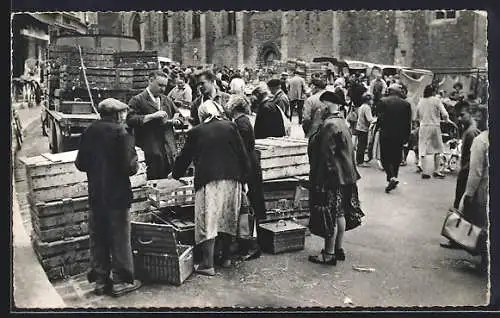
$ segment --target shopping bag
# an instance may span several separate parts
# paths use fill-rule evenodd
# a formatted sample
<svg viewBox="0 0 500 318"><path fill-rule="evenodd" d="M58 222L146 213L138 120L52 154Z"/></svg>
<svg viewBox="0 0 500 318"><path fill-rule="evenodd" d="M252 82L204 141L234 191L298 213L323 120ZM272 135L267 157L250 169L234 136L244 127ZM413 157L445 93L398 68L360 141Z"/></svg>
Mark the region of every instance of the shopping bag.
<svg viewBox="0 0 500 318"><path fill-rule="evenodd" d="M479 250L479 244L481 239L483 235L483 230L479 227L467 221L463 216L458 210L452 210L454 211L449 211L446 217L442 228L441 235L458 245L472 254L477 254Z"/></svg>
<svg viewBox="0 0 500 318"><path fill-rule="evenodd" d="M253 237L254 227L254 218L253 211L249 203L248 196L244 192L242 195L242 202L238 222L238 237L244 239L250 239Z"/></svg>

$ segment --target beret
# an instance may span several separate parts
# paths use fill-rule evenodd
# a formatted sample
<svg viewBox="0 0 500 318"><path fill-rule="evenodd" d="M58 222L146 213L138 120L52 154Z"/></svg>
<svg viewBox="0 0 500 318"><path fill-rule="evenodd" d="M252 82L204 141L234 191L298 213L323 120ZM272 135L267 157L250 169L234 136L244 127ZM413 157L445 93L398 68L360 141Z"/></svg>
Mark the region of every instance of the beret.
<svg viewBox="0 0 500 318"><path fill-rule="evenodd" d="M112 98L108 98L101 101L98 105L98 111L101 112L105 112L109 113L118 112L128 109L128 105L116 99Z"/></svg>
<svg viewBox="0 0 500 318"><path fill-rule="evenodd" d="M333 92L329 91L326 91L322 93L319 98L320 101L328 101L337 104L341 104L341 101L338 95Z"/></svg>
<svg viewBox="0 0 500 318"><path fill-rule="evenodd" d="M279 87L281 85L281 81L278 79L272 79L268 81L267 84L268 87Z"/></svg>

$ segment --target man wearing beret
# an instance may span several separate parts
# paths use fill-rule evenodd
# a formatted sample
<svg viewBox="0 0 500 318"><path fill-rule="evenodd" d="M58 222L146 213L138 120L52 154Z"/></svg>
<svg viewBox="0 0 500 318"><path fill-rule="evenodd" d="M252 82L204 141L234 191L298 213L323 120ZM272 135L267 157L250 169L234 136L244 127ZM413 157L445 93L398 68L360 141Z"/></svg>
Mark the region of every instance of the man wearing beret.
<svg viewBox="0 0 500 318"><path fill-rule="evenodd" d="M131 98L129 102L130 112L127 118L127 124L134 130L137 146L144 150L147 169L147 176L148 180L166 178L171 171L177 152L174 134L174 127L179 128L183 126L182 117L178 109L172 100L165 95L165 91L168 85L168 76L161 71L155 71L150 74L148 87L141 93Z"/></svg>
<svg viewBox="0 0 500 318"><path fill-rule="evenodd" d="M141 285L140 281L134 280L134 267L131 247L129 210L133 199L129 177L137 173L138 167L138 158L135 150L134 139L127 131L124 124L127 114L127 105L113 98L109 98L102 101L98 106L101 118L90 125L81 136L79 148L75 164L78 170L86 172L88 181L88 192L90 207L89 223L91 260L91 268L87 277L90 282L96 282L95 293L116 296L138 289Z"/></svg>

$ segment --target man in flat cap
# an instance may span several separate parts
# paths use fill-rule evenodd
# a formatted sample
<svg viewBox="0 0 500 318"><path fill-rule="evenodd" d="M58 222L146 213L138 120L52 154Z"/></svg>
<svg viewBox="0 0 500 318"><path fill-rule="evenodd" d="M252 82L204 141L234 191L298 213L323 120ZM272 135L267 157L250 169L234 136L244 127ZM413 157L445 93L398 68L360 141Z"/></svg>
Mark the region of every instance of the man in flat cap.
<svg viewBox="0 0 500 318"><path fill-rule="evenodd" d="M129 102L130 112L127 118L127 124L134 130L137 146L144 150L147 169L147 174L148 180L166 178L171 171L177 152L174 134L174 127L179 128L183 127L182 116L172 100L164 94L169 82L167 75L161 71L155 71L150 74L148 87L144 91L133 97Z"/></svg>
<svg viewBox="0 0 500 318"><path fill-rule="evenodd" d="M280 80L278 79L272 79L267 82L267 85L270 91L273 96L273 100L276 105L281 108L281 109L284 113L285 114L289 114L290 108L290 103L288 98L285 92L282 90Z"/></svg>
<svg viewBox="0 0 500 318"><path fill-rule="evenodd" d="M128 133L124 124L127 114L127 105L113 98L109 98L102 101L98 106L101 118L90 125L81 136L79 148L75 164L78 170L86 172L88 180L88 192L90 207L89 223L91 260L90 270L87 277L89 281L96 283L95 290L96 294L108 294L114 296L119 296L139 288L142 284L134 278L134 268L130 235L131 227L129 217L129 209L133 198L129 176L136 174L138 170L138 158L135 149L133 136Z"/></svg>
<svg viewBox="0 0 500 318"><path fill-rule="evenodd" d="M255 139L264 139L270 137L284 137L286 134L285 126L282 114L277 105L273 102L271 93L265 83L261 83L253 90L251 99L253 104L252 109L256 111L257 115L256 115L254 127Z"/></svg>
<svg viewBox="0 0 500 318"><path fill-rule="evenodd" d="M397 84L391 84L388 88L388 96L381 99L378 106L378 116L377 125L380 130L380 145L382 165L386 174L386 179L388 184L384 191L388 193L396 188L399 183L398 178L399 167L402 160L403 145L407 143L409 139L411 130L411 105L403 98L401 86Z"/></svg>
<svg viewBox="0 0 500 318"><path fill-rule="evenodd" d="M321 113L326 107L324 103L319 100L319 98L326 89L326 85L325 81L321 79L316 78L312 79L310 84L312 95L305 100L303 114L303 118L302 127L305 134L306 138L308 138L313 135L322 122Z"/></svg>

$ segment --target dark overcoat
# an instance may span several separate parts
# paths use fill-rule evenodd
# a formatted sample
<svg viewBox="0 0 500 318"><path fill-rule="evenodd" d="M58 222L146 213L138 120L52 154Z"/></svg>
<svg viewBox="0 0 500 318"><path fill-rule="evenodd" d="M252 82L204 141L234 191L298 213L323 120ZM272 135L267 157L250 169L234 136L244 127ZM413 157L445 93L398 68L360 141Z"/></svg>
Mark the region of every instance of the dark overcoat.
<svg viewBox="0 0 500 318"><path fill-rule="evenodd" d="M90 205L93 210L125 209L130 207L132 200L132 194L129 176L136 174L138 167L138 158L135 148L133 136L126 131L125 126L105 119L101 119L92 123L83 133L80 140L80 144L75 164L78 170L87 173L88 181L88 189Z"/></svg>
<svg viewBox="0 0 500 318"><path fill-rule="evenodd" d="M170 166L172 166L177 154L174 132L174 125L170 123L164 124L161 119L155 119L145 123L143 121L145 115L154 113L159 110L156 105L145 89L144 91L130 99L129 103L130 111L127 117L127 124L134 129L136 144L148 155L164 155L167 159ZM160 94L160 110L164 111L168 114L168 118L171 119L177 114L182 117L178 109L169 97Z"/></svg>

